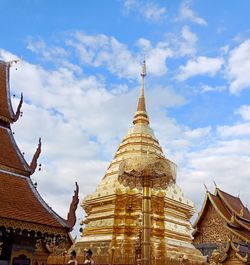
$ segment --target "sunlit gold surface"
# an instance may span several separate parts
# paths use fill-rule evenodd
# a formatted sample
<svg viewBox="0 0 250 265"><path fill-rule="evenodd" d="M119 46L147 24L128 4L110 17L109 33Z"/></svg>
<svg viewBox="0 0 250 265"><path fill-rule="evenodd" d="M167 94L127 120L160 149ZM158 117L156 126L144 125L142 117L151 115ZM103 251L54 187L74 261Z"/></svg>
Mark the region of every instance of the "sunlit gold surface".
<svg viewBox="0 0 250 265"><path fill-rule="evenodd" d="M151 227L151 182L149 178L144 178L143 181L143 205L142 209L143 221L143 225L142 244L142 255L143 261L142 259L142 264L146 265L150 264L150 247Z"/></svg>
<svg viewBox="0 0 250 265"><path fill-rule="evenodd" d="M138 225L142 218L142 253L142 260L144 265L152 264L151 260L157 260L164 257L178 260L181 254L185 254L190 261L205 261L200 253L192 244L192 227L189 221L194 212L193 202L185 198L181 190L175 182L176 176L176 165L165 157L161 147L152 130L149 126L149 121L146 109L144 94L144 87L142 86L137 110L134 117L134 124L122 141L104 176L95 192L85 197L81 205L87 214L83 221L84 228L80 239L76 244L76 248L80 256L85 248L91 248L100 263L107 257L111 257L111 249L115 250L111 260L126 263L135 262L135 248L139 235Z"/></svg>

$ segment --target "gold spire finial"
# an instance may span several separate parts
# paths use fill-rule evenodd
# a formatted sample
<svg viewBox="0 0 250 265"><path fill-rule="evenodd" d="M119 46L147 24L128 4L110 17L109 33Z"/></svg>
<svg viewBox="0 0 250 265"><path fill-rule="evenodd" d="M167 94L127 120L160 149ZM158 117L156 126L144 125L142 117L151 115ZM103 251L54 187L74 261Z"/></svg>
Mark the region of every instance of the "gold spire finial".
<svg viewBox="0 0 250 265"><path fill-rule="evenodd" d="M141 75L143 79L147 74L146 71L146 61L144 60L142 64L142 68Z"/></svg>
<svg viewBox="0 0 250 265"><path fill-rule="evenodd" d="M139 123L144 123L149 124L149 121L148 116L146 111L146 107L144 93L144 79L146 75L146 61L144 60L142 64L141 76L142 78L142 85L140 90L140 94L137 107L137 110L134 117L133 123L135 124L141 122Z"/></svg>
<svg viewBox="0 0 250 265"><path fill-rule="evenodd" d="M147 74L146 71L146 61L144 60L142 64L141 74L142 80L142 84L140 92L140 97L144 97L144 79Z"/></svg>

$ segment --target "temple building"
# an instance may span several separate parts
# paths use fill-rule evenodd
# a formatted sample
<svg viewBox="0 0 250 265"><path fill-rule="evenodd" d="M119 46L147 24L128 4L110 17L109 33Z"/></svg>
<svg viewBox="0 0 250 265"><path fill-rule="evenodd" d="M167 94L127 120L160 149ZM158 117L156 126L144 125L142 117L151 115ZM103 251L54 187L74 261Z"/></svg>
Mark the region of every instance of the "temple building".
<svg viewBox="0 0 250 265"><path fill-rule="evenodd" d="M132 126L122 141L104 176L94 192L83 199L82 206L86 213L86 217L82 222L83 228L81 236L75 247L80 256L85 248L91 248L97 263L113 263L124 264L135 263L134 259L138 257L139 263L148 264L158 259L185 260L192 262L204 262L204 258L201 254L192 244L192 235L193 229L190 220L195 211L193 203L184 196L180 188L176 183L176 165L165 157L161 147L152 130L149 126L149 118L147 113L144 92L144 79L146 75L146 66L144 61L141 75L142 83L137 109L135 113Z"/></svg>
<svg viewBox="0 0 250 265"><path fill-rule="evenodd" d="M213 194L206 190L206 195L200 212L197 219L194 224L194 244L200 249L202 253L210 258L211 262L227 264L250 264L250 213L247 207L245 207L239 197L232 196L216 187L215 193Z"/></svg>
<svg viewBox="0 0 250 265"><path fill-rule="evenodd" d="M76 222L75 211L78 201L78 185L73 197L67 220L62 218L48 206L42 198L37 190L36 184L32 182L31 175L35 172L37 165L37 161L41 151L41 140L40 138L38 146L30 165L26 162L15 141L11 128L11 124L17 121L20 115L23 98L22 94L16 113L13 111L10 98L9 81L9 71L11 63L0 61L0 265L11 264L15 265L46 264L48 256L52 253L62 254L71 246L72 240L69 234Z"/></svg>

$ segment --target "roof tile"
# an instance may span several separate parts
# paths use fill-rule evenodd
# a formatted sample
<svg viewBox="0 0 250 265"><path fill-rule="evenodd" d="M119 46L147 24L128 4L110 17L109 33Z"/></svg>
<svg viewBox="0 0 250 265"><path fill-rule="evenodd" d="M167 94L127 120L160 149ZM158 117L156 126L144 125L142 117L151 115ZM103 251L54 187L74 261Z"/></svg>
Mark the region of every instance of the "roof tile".
<svg viewBox="0 0 250 265"><path fill-rule="evenodd" d="M59 221L56 217L54 213L49 212L47 208L40 202L41 198L38 192L32 190L31 186L31 182L30 178L26 177L21 177L1 172L0 173L0 199L0 217L29 222L45 225L48 225L61 228L64 227Z"/></svg>

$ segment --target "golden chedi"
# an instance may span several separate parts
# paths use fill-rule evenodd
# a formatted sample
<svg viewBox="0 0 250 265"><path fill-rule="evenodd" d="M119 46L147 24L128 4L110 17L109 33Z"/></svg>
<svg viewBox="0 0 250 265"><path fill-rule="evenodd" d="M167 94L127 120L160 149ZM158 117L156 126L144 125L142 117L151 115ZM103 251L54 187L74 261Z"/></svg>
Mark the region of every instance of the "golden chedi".
<svg viewBox="0 0 250 265"><path fill-rule="evenodd" d="M133 125L123 139L103 178L97 188L95 192L85 197L83 201L82 206L86 213L86 218L81 222L85 225L81 237L75 246L81 254L85 248L91 248L99 262L109 261L104 259L112 256L111 260L117 263L132 263L137 251L141 246L142 264L149 264L151 259L168 258L179 259L185 255L186 260L203 261L201 254L192 244L192 227L189 220L194 213L194 207L192 202L184 197L183 193L176 183L176 165L165 157L161 147L152 130L149 126L149 119L146 109L144 93L144 79L146 75L146 67L144 61L142 72L142 83L137 110L134 116Z"/></svg>

